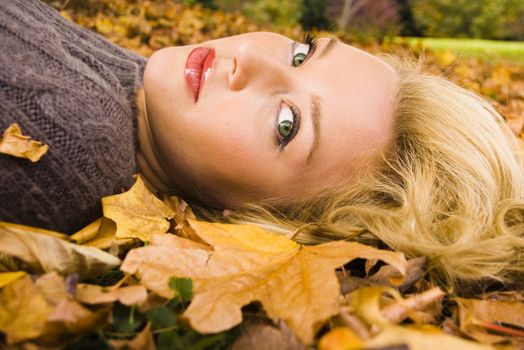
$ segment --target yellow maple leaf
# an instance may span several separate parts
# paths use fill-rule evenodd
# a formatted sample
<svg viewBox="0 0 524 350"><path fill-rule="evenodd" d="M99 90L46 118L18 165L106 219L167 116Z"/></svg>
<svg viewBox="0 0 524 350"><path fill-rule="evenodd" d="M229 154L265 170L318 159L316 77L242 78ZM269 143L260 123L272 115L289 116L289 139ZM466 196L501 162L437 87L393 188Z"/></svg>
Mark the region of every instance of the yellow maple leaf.
<svg viewBox="0 0 524 350"><path fill-rule="evenodd" d="M15 272L4 272L0 273L0 288L1 288L26 275L26 271L17 271Z"/></svg>
<svg viewBox="0 0 524 350"><path fill-rule="evenodd" d="M205 333L219 332L230 328L242 321L241 307L253 301L260 301L271 319L283 319L302 341L310 343L323 322L338 311L339 283L334 270L355 258L379 259L393 265L404 275L407 261L401 253L376 249L359 243L338 241L312 246L303 246L285 237L272 234L255 225L239 225L212 223L187 220L203 241L214 247L212 251L194 246L184 245L185 239L174 237L169 245L165 239L162 245L152 245L130 251L121 268L125 272L138 274L146 287L165 297L173 297L173 291L168 288L168 281L171 276L192 278L194 287L194 297L184 316L197 331Z"/></svg>
<svg viewBox="0 0 524 350"><path fill-rule="evenodd" d="M30 275L26 275L7 285L0 292L0 329L5 335L8 344L14 344L29 340L36 341L40 340L46 344L46 348L55 348L57 344L64 345L64 337L69 334L80 334L101 324L108 316L107 310L101 309L92 312L79 304L67 290L67 284L63 277L54 272L50 272L33 280Z"/></svg>
<svg viewBox="0 0 524 350"><path fill-rule="evenodd" d="M159 234L166 233L170 226L169 219L173 218L175 214L171 209L147 189L139 175L136 182L129 191L123 193L102 198L103 213L105 217L111 219L116 223L116 238L138 238L143 241L149 241L149 237L153 234Z"/></svg>
<svg viewBox="0 0 524 350"><path fill-rule="evenodd" d="M105 217L103 217L94 221L72 235L70 239L77 244L84 246L92 247L104 250L108 250L114 255L119 256L120 250L118 249L126 249L124 247L136 245L136 243L141 242L135 238L115 238L116 230L116 225L114 221Z"/></svg>
<svg viewBox="0 0 524 350"><path fill-rule="evenodd" d="M36 162L48 151L48 146L43 144L39 141L31 140L31 137L22 134L22 131L17 123L13 123L5 130L2 138L0 141L0 153L2 153L17 157L29 159L32 162Z"/></svg>

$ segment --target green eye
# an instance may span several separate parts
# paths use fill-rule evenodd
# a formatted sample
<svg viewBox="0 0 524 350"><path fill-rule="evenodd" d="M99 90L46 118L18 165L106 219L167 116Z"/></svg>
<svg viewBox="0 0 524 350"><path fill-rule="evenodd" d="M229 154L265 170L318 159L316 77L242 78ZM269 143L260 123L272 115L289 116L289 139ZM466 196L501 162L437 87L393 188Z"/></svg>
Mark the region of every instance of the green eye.
<svg viewBox="0 0 524 350"><path fill-rule="evenodd" d="M306 54L300 52L300 53L295 54L293 58L293 66L299 66L303 63L307 56Z"/></svg>
<svg viewBox="0 0 524 350"><path fill-rule="evenodd" d="M282 105L279 113L276 127L277 135L278 139L280 143L287 143L293 137L296 130L295 119L295 115L291 109L291 107L286 105Z"/></svg>
<svg viewBox="0 0 524 350"><path fill-rule="evenodd" d="M278 131L280 135L284 138L286 138L290 135L292 130L293 122L288 120L282 120L278 125Z"/></svg>

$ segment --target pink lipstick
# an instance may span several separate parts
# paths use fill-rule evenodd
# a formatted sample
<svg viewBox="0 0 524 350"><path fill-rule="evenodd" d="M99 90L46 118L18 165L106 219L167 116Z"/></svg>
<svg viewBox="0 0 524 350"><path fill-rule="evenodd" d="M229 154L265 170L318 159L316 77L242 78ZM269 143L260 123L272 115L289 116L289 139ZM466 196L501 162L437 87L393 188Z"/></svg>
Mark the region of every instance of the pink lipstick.
<svg viewBox="0 0 524 350"><path fill-rule="evenodd" d="M199 93L203 86L205 81L208 79L212 72L212 64L215 57L215 51L213 48L199 47L192 50L188 55L185 67L185 75L187 86L192 93L196 103L198 99Z"/></svg>

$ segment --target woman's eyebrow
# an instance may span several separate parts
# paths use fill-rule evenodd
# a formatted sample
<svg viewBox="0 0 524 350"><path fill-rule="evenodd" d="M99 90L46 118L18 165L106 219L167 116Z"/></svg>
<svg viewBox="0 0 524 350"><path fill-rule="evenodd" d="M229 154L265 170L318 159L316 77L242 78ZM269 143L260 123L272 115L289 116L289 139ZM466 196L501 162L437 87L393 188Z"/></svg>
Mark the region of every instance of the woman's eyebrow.
<svg viewBox="0 0 524 350"><path fill-rule="evenodd" d="M306 165L309 165L315 152L319 148L320 140L320 122L322 117L321 112L321 107L320 98L316 95L312 95L310 98L310 109L311 121L314 133L313 141L306 161ZM338 37L333 36L316 57L317 60L326 55L339 41Z"/></svg>
<svg viewBox="0 0 524 350"><path fill-rule="evenodd" d="M329 42L325 45L323 49L318 55L315 59L319 59L327 54L339 41L340 40L336 37L334 36L330 38Z"/></svg>
<svg viewBox="0 0 524 350"><path fill-rule="evenodd" d="M319 148L320 138L320 131L321 109L320 98L316 95L312 95L310 98L311 121L314 133L313 141L306 161L306 165L310 165L309 164L313 156L315 151Z"/></svg>

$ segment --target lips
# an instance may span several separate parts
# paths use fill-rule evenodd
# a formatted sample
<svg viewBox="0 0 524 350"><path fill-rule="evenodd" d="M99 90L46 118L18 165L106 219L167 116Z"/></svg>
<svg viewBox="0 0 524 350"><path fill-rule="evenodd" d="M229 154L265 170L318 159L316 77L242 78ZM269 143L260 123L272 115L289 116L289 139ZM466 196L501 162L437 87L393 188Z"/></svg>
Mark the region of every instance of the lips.
<svg viewBox="0 0 524 350"><path fill-rule="evenodd" d="M212 70L212 63L215 57L215 51L213 48L199 47L192 50L188 55L185 68L185 76L187 85L193 96L195 102L197 102L200 90L202 89L204 82L210 77Z"/></svg>

